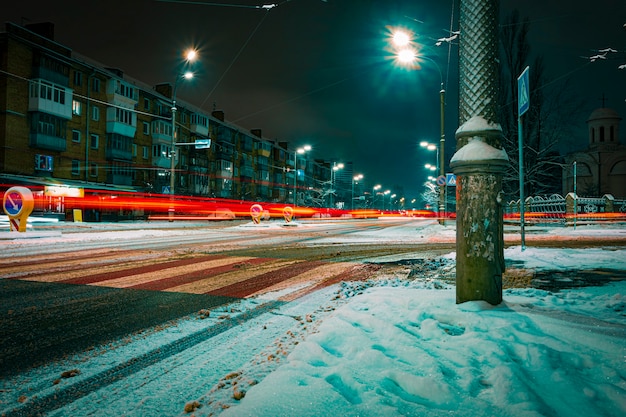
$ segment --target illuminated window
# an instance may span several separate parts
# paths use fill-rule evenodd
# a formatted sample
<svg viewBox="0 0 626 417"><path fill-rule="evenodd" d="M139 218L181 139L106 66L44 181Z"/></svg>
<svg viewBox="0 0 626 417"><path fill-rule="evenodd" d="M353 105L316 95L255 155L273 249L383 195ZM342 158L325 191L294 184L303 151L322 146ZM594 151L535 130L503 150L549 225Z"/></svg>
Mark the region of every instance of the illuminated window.
<svg viewBox="0 0 626 417"><path fill-rule="evenodd" d="M72 105L72 113L75 115L80 116L81 114L82 108L81 110L82 103L76 100L73 100Z"/></svg>

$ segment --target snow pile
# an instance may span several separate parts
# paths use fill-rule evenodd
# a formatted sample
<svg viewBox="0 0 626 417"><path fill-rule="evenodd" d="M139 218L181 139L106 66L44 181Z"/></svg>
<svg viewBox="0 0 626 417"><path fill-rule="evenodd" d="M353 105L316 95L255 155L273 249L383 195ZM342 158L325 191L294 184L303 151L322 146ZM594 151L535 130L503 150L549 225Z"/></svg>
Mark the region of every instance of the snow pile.
<svg viewBox="0 0 626 417"><path fill-rule="evenodd" d="M297 346L283 365L249 390L239 404L223 412L221 416L313 416L326 415L359 416L408 415L422 416L457 415L465 416L622 415L626 412L626 371L624 364L626 325L626 283L620 282L605 287L555 293L531 289L505 291L505 302L495 308L481 301L455 305L455 289L399 288L381 287L368 290L340 308L320 326L319 331Z"/></svg>

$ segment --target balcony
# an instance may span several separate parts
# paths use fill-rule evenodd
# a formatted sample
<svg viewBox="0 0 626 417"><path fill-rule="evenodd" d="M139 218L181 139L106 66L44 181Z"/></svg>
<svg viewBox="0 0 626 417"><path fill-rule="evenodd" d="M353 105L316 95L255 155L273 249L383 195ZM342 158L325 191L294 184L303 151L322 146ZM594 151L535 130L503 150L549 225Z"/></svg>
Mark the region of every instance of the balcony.
<svg viewBox="0 0 626 417"><path fill-rule="evenodd" d="M197 113L193 113L191 117L190 131L204 137L208 137L209 130L208 127L208 119L207 117Z"/></svg>
<svg viewBox="0 0 626 417"><path fill-rule="evenodd" d="M111 148L107 148L106 151L106 159L109 160L118 160L131 161L132 159L132 151L128 150L117 149Z"/></svg>
<svg viewBox="0 0 626 417"><path fill-rule="evenodd" d="M53 84L44 80L35 80L30 83L29 102L28 110L34 112L41 112L63 118L68 120L72 118L72 103L73 93L71 89Z"/></svg>
<svg viewBox="0 0 626 417"><path fill-rule="evenodd" d="M133 108L138 104L138 90L133 86L121 80L115 79L110 79L107 84L107 98L109 102L116 105Z"/></svg>
<svg viewBox="0 0 626 417"><path fill-rule="evenodd" d="M29 137L29 146L37 148L55 151L66 151L67 147L67 143L65 138L60 138L39 133L31 133Z"/></svg>
<svg viewBox="0 0 626 417"><path fill-rule="evenodd" d="M171 165L171 161L169 157L159 156L161 157L153 157L152 162L153 165L160 168L166 169L170 169Z"/></svg>

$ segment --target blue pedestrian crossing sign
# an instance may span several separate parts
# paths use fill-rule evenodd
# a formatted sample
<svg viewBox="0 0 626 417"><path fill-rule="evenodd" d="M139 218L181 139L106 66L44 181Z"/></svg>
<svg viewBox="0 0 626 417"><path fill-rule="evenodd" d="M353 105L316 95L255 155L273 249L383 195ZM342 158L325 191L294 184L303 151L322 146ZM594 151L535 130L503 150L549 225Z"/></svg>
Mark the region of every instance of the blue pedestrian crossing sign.
<svg viewBox="0 0 626 417"><path fill-rule="evenodd" d="M528 110L529 106L529 67L527 66L522 73L518 78L518 116L521 116Z"/></svg>
<svg viewBox="0 0 626 417"><path fill-rule="evenodd" d="M452 187L456 186L456 175L452 173L447 173L446 176L446 185Z"/></svg>

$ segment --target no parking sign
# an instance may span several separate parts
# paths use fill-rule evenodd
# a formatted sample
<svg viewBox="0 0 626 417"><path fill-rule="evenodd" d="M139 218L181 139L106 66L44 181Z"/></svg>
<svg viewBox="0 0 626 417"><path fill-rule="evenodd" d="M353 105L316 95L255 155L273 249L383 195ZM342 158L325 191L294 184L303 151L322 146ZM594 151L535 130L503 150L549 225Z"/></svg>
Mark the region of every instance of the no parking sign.
<svg viewBox="0 0 626 417"><path fill-rule="evenodd" d="M34 201L32 193L28 188L16 186L8 189L5 193L3 199L3 208L10 221L10 231L26 232L27 219L33 210L34 206Z"/></svg>
<svg viewBox="0 0 626 417"><path fill-rule="evenodd" d="M250 212L253 222L256 224L259 224L263 213L263 209L261 205L257 204L251 205Z"/></svg>

